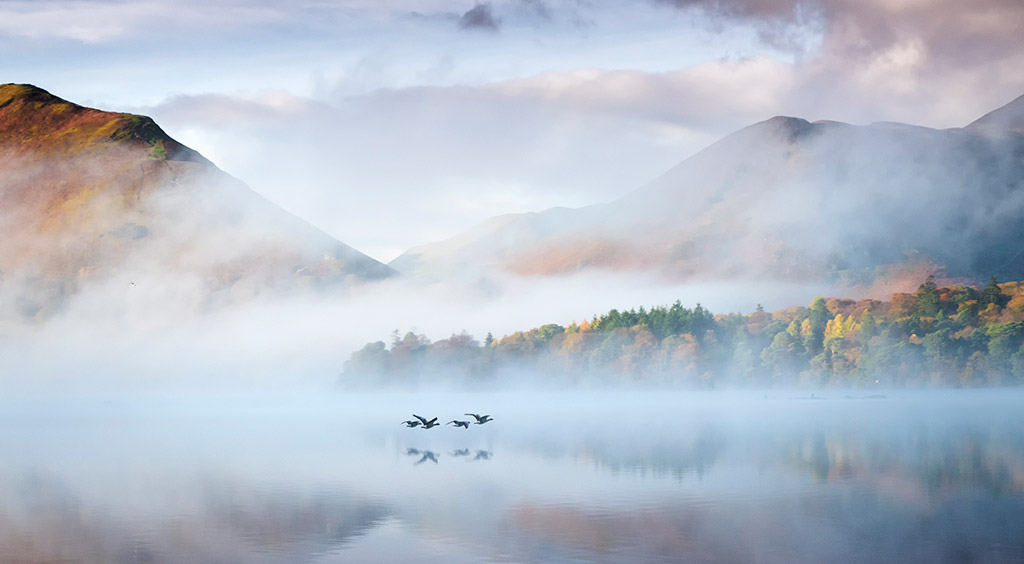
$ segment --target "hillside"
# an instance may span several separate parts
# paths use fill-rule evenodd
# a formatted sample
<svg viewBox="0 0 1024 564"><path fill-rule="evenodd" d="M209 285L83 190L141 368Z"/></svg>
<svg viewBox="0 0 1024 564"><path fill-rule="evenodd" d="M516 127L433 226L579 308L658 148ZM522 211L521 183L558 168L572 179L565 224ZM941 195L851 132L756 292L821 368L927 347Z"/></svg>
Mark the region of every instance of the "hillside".
<svg viewBox="0 0 1024 564"><path fill-rule="evenodd" d="M286 292L305 287L323 289L340 287L347 283L390 276L393 270L345 245L272 204L192 150L175 141L148 117L86 108L61 99L33 85L0 85L0 226L6 235L0 243L0 320L29 321L48 318L88 287L159 282L189 295L193 307L206 308L267 293Z"/></svg>
<svg viewBox="0 0 1024 564"><path fill-rule="evenodd" d="M673 168L652 182L608 204L502 217L448 240L411 249L390 264L399 271L429 278L484 273L542 276L597 269L649 273L675 281L729 279L775 280L863 285L903 276L916 285L922 272L940 272L952 278L983 280L994 274L1002 278L1024 279L1024 257L1018 252L1024 242L1024 136L1017 133L1024 110L1024 96L961 129L940 130L895 123L879 123L863 126L779 116L734 132Z"/></svg>

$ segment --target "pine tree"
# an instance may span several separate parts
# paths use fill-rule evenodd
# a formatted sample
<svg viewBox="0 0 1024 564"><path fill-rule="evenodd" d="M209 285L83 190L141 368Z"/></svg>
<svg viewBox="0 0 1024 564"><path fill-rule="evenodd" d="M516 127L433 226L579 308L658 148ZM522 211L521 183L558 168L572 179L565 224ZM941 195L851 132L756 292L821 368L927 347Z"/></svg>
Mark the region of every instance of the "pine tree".
<svg viewBox="0 0 1024 564"><path fill-rule="evenodd" d="M981 294L980 305L985 306L992 304L1001 305L1002 297L1002 292L997 282L997 278L993 275L990 280L989 284L984 289Z"/></svg>

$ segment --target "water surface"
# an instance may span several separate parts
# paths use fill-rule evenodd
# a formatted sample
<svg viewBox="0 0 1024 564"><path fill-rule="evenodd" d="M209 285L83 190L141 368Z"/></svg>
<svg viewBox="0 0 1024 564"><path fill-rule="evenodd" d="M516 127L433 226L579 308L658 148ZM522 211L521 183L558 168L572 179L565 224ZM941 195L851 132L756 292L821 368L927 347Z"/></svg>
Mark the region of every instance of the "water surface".
<svg viewBox="0 0 1024 564"><path fill-rule="evenodd" d="M316 396L120 397L0 401L0 562L300 563L385 562L823 562L1024 562L1024 395L1016 391L888 393L882 399L847 392L807 393L558 392L487 394L327 394ZM463 428L408 429L398 424L415 413L440 420L467 419L465 411L492 414L494 422Z"/></svg>

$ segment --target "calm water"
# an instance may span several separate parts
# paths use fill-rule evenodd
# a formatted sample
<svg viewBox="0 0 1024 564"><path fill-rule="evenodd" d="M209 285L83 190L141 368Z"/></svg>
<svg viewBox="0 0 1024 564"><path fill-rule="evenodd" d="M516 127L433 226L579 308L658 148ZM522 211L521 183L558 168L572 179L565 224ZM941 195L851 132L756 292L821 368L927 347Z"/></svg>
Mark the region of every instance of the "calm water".
<svg viewBox="0 0 1024 564"><path fill-rule="evenodd" d="M1024 396L1020 392L886 393L884 399L844 398L845 393L768 393L739 395L668 393L545 393L375 396L327 394L318 397L114 398L0 402L0 562L122 563L579 562L704 562L747 563L842 562L1024 562ZM492 414L494 422L469 428L406 429L398 424L415 413L448 421L468 411Z"/></svg>

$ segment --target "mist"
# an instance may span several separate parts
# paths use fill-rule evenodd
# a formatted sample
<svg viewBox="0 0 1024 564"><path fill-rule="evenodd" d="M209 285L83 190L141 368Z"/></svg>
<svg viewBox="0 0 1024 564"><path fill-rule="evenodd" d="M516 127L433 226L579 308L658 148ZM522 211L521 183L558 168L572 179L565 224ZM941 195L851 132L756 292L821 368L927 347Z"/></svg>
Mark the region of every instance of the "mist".
<svg viewBox="0 0 1024 564"><path fill-rule="evenodd" d="M211 302L204 279L155 269L124 273L86 286L43 322L10 324L0 340L6 367L2 382L7 391L35 394L185 393L332 390L347 358L367 342L391 340L393 332L425 334L434 340L465 332L481 341L488 332L497 337L549 323L575 324L611 309L673 303L702 304L716 313L751 312L760 304L771 309L807 302L823 288L788 284L750 286L730 282L670 286L661 280L641 277L585 274L548 279L506 277L462 283L426 283L400 277L328 291L300 290L287 295L239 295L232 300Z"/></svg>

